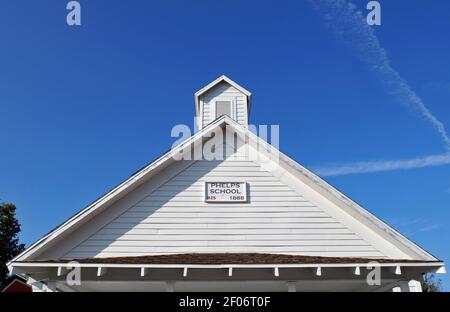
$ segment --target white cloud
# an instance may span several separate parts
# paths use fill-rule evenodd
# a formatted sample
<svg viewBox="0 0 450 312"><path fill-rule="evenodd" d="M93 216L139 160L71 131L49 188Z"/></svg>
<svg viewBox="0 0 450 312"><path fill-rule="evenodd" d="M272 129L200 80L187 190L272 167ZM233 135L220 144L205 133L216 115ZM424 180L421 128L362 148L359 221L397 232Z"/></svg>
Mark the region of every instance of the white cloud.
<svg viewBox="0 0 450 312"><path fill-rule="evenodd" d="M419 233L433 231L442 227L442 225L431 220L421 218L419 219L408 219L402 220L396 224L394 223L396 228L397 228L403 233L409 237L411 237Z"/></svg>
<svg viewBox="0 0 450 312"><path fill-rule="evenodd" d="M420 168L450 164L450 153L446 154L432 155L417 158L393 160L371 161L360 162L344 164L339 164L327 166L323 166L312 168L319 176L334 176L351 174L366 173L387 171L394 170Z"/></svg>
<svg viewBox="0 0 450 312"><path fill-rule="evenodd" d="M338 38L342 39L345 43L349 43L360 59L366 63L369 67L398 99L404 104L419 112L435 129L443 141L446 150L450 151L450 138L443 124L426 106L422 100L412 89L406 80L393 68L385 50L381 46L373 28L367 24L365 15L356 9L354 4L345 0L309 0L311 5L320 15L328 26ZM419 158L381 161L371 161L361 162L334 167L318 167L317 172L323 175L338 175L415 168L450 164L450 153L440 155L432 155Z"/></svg>
<svg viewBox="0 0 450 312"><path fill-rule="evenodd" d="M434 223L436 224L431 224L425 225L417 229L410 232L408 236L412 237L413 236L417 234L422 232L426 232L433 231L440 228L441 226L441 224L440 224Z"/></svg>
<svg viewBox="0 0 450 312"><path fill-rule="evenodd" d="M405 104L419 111L421 115L433 125L443 140L447 149L450 150L450 138L446 131L442 122L434 116L419 97L412 89L407 82L390 64L391 62L387 55L386 51L382 48L373 28L367 24L366 17L361 11L357 10L354 4L345 0L309 0L312 6L323 18L330 29L340 38L351 45L358 57L364 61L380 78L382 82L388 86L390 91L400 99Z"/></svg>

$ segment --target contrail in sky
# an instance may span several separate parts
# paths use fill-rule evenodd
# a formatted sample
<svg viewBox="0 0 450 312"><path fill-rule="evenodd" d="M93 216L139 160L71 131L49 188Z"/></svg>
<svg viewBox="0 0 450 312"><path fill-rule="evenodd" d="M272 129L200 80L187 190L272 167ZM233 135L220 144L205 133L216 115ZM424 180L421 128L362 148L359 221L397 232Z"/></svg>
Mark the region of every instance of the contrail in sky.
<svg viewBox="0 0 450 312"><path fill-rule="evenodd" d="M420 158L386 161L378 161L362 162L335 167L323 168L318 168L317 172L327 175L334 175L404 169L446 164L450 163L450 138L443 123L428 109L422 100L412 89L408 83L391 65L386 52L382 47L371 26L367 24L365 15L352 3L345 0L309 0L311 5L325 21L327 27L331 29L334 34L348 44L356 51L359 58L366 63L369 67L402 103L418 111L435 129L442 139L447 153L440 155L431 155Z"/></svg>
<svg viewBox="0 0 450 312"><path fill-rule="evenodd" d="M360 162L330 166L329 167L323 166L316 168L314 171L321 176L334 176L351 174L364 173L388 171L394 170L419 168L426 167L450 164L450 153L445 154L433 155L423 157L408 159L388 160L372 161Z"/></svg>

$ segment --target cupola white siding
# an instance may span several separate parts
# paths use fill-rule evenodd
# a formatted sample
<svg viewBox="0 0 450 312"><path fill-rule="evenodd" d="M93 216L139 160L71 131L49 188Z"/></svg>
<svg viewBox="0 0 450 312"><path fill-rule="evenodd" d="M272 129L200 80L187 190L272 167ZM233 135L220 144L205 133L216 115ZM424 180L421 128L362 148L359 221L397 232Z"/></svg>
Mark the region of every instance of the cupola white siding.
<svg viewBox="0 0 450 312"><path fill-rule="evenodd" d="M247 125L247 99L245 95L232 86L225 82L221 82L213 88L200 97L202 121L204 127L214 120L219 117L216 113L216 103L220 101L228 102L229 100L231 107L231 113L230 117L242 125Z"/></svg>
<svg viewBox="0 0 450 312"><path fill-rule="evenodd" d="M198 92L196 94L197 115L199 122L198 126L200 129L206 126L220 116L218 108L218 103L222 104L229 103L229 111L228 116L240 124L246 127L248 123L250 103L250 93L225 76L221 76L215 81Z"/></svg>

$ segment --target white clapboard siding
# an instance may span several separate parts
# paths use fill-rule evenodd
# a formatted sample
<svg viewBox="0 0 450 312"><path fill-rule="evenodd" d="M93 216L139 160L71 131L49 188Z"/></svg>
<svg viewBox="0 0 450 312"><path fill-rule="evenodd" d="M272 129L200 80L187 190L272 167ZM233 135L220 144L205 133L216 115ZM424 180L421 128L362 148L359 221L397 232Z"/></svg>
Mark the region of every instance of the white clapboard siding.
<svg viewBox="0 0 450 312"><path fill-rule="evenodd" d="M110 227L103 229L100 234L96 234L92 236L99 235L106 235L109 237L114 234L114 239L121 240L126 240L128 235L133 235L133 239L157 239L166 235L176 235L180 236L199 235L224 235L230 237L234 235L257 235L260 237L264 237L260 228L205 228L195 228L191 227L181 228L177 227L171 228L162 228L154 226L153 228L142 227L129 229L126 224L115 224ZM329 228L318 227L314 228L268 228L263 232L266 234L275 235L275 239L280 236L278 235L305 234L299 237L309 238L312 235L317 235L321 237L332 235L339 238L340 234L348 235L360 239L353 233L345 228Z"/></svg>
<svg viewBox="0 0 450 312"><path fill-rule="evenodd" d="M122 217L115 222L137 223L141 223L154 224L158 223L171 224L187 224L192 223L196 224L211 223L217 224L218 223L234 224L249 223L294 223L332 223L332 218L244 218L246 219L238 218L222 218L224 217L216 218L182 218L174 217L162 218L154 217L156 218L149 217L144 219L135 217Z"/></svg>
<svg viewBox="0 0 450 312"><path fill-rule="evenodd" d="M89 252L98 253L100 249L102 254L113 254L116 252L126 252L133 255L152 254L163 254L167 252L188 253L195 253L212 252L216 253L224 252L224 248L226 248L227 252L257 252L261 253L296 252L316 252L321 251L325 253L331 251L335 252L344 251L349 251L350 247L352 252L356 252L360 251L364 252L371 251L376 251L373 247L367 246L314 246L281 246L275 243L264 246L233 246L231 241L229 245L210 245L209 242L204 242L194 246L186 246L184 243L177 246L157 246L153 247L131 246L110 246L105 248L97 246L80 246L77 248L77 252Z"/></svg>
<svg viewBox="0 0 450 312"><path fill-rule="evenodd" d="M246 176L245 175L245 179L247 183L260 182L269 182L273 180L273 178L269 176L257 176L249 177L251 176ZM189 183L196 182L206 182L206 178L201 178L197 180L194 176L190 176L188 177L176 177L175 176L174 181L181 182L185 182ZM220 177L224 177L225 176L220 176L216 174L208 176L209 180L213 180L210 178L214 177L216 179L220 179ZM242 175L233 175L235 176L228 175L227 178L236 177L236 179L240 179L244 178Z"/></svg>
<svg viewBox="0 0 450 312"><path fill-rule="evenodd" d="M297 234L280 234L276 233L263 235L259 234L222 234L184 234L186 233L174 234L148 235L148 237L141 235L143 233L132 234L128 233L121 236L119 240L115 234L120 233L119 229L115 229L116 233L112 231L108 234L96 234L91 237L90 244L95 244L91 242L103 241L116 244L114 243L126 244L127 241L131 242L138 241L171 241L175 240L192 241L214 241L218 240L222 241L235 240L244 241L249 240L271 241L286 240L292 240L314 242L317 240L327 244L331 241L340 240L340 243L344 244L348 241L357 241L358 245L360 243L357 237L351 234L311 234L302 236L300 240ZM156 234L157 230L156 232L146 234Z"/></svg>
<svg viewBox="0 0 450 312"><path fill-rule="evenodd" d="M140 203L140 206L155 207L162 207L160 208L169 207L205 207L211 205L210 203L204 203L203 198L197 200L203 202L187 202L167 201L169 202L155 201L147 200ZM271 201L243 203L239 205L244 209L247 207L272 207L276 206L281 207L307 207L313 205L307 201L290 202L286 201L280 202L276 202L276 199ZM231 205L238 206L237 204L229 204ZM223 207L223 203L221 206Z"/></svg>
<svg viewBox="0 0 450 312"><path fill-rule="evenodd" d="M170 200L171 203L175 203L180 202L184 203L193 202L197 203L200 200L204 200L204 195L196 196L185 196L185 194L181 194L179 195L173 196ZM253 193L251 200L255 205L259 202L263 202L265 203L269 202L273 202L275 196L268 197L263 194L258 195ZM303 203L308 201L301 197L297 196L288 196L280 195L283 196L283 203L288 203L288 202L292 205L291 203ZM160 196L156 195L150 199L143 201L145 203L164 202L170 196L164 195Z"/></svg>
<svg viewBox="0 0 450 312"><path fill-rule="evenodd" d="M205 170L209 168L219 169L224 168L230 167L237 168L245 167L246 168L254 168L259 169L260 165L254 162L249 160L237 161L216 161L212 160L204 164L199 162L195 163L191 166L191 170L195 171L200 170L204 171Z"/></svg>
<svg viewBox="0 0 450 312"><path fill-rule="evenodd" d="M212 207L208 206L204 207L165 207L162 211L160 207L156 207L138 206L136 205L129 209L130 212L143 212L150 213L160 209L161 212L180 213L188 212L191 213L200 213L213 212L217 213L224 212L242 212L243 208L246 212L273 212L277 213L290 212L323 212L318 207L312 206L285 207L251 207L247 206L244 208L241 206L227 207L228 206L216 207Z"/></svg>
<svg viewBox="0 0 450 312"><path fill-rule="evenodd" d="M161 223L140 223L138 224L130 222L129 223L123 222L113 222L103 229L110 228L131 228L129 227L138 228L147 228L151 229L155 228L162 229L246 229L244 230L253 229L257 229L261 232L262 229L277 229L280 231L283 229L333 229L346 228L341 224L336 222L328 223L233 223L213 223L209 224L191 223L178 224L176 223L165 224Z"/></svg>
<svg viewBox="0 0 450 312"><path fill-rule="evenodd" d="M208 174L208 177L215 177L217 176L222 178L225 177L230 177L228 176L234 177L238 174L243 177L256 177L254 178L263 177L268 177L273 178L271 174L263 171L259 171L256 167L248 168L244 168L240 169L235 167L231 168L229 167L225 167L220 170L217 168L210 168L209 171L191 171L180 174L176 177L180 178L198 178ZM177 182L177 179L173 180ZM229 170L233 169L234 171Z"/></svg>
<svg viewBox="0 0 450 312"><path fill-rule="evenodd" d="M202 122L204 126L205 126L214 120L213 112L212 111L212 107L211 103L207 102L206 102L203 100L201 100L202 104Z"/></svg>
<svg viewBox="0 0 450 312"><path fill-rule="evenodd" d="M183 190L184 188L195 187L203 187L204 185L204 181L184 182L182 181L172 180L163 185L160 189L164 189L170 187L178 187L179 190ZM268 188L266 187L275 188L283 188L286 186L280 183L281 182L275 181L270 180L268 181L252 181L252 185L253 187Z"/></svg>
<svg viewBox="0 0 450 312"><path fill-rule="evenodd" d="M148 195L66 254L66 258L152 255L163 254L201 252L260 252L330 256L376 257L386 256L362 239L348 228L330 216L320 207L292 189L254 162L243 160L226 160L224 161L197 161ZM248 185L248 203L205 203L204 198L204 181L227 179L234 179L241 181L245 180Z"/></svg>
<svg viewBox="0 0 450 312"><path fill-rule="evenodd" d="M197 197L203 198L205 192L203 187L202 189L186 190L181 191L173 190L160 190L153 193L154 197L162 197L166 198L169 196L176 196L177 198L184 197L194 197L199 198ZM289 197L299 198L299 195L294 192L295 191L289 190L266 191L253 187L252 190L251 195L256 198L265 197L276 197L283 196L283 198L291 198Z"/></svg>
<svg viewBox="0 0 450 312"><path fill-rule="evenodd" d="M323 212L276 212L272 213L268 212L261 213L257 212L250 213L250 212L187 212L184 213L180 212L163 212L157 211L150 216L145 212L131 212L127 213L127 217L138 218L142 220L157 218L187 218L196 219L211 218L214 222L215 218L223 218L244 219L248 218L253 219L263 216L264 219L269 218L282 218L286 219L293 218L324 218L331 219Z"/></svg>
<svg viewBox="0 0 450 312"><path fill-rule="evenodd" d="M357 248L367 247L371 248L369 244L361 245L360 240L281 240L214 240L183 240L183 246L249 246L247 245L256 246L314 246L314 248L318 248L320 246L358 246ZM125 246L126 247L162 247L166 246L171 247L179 247L179 241L169 240L138 240L118 241L90 239L84 246L95 247L95 246L105 248L105 249Z"/></svg>

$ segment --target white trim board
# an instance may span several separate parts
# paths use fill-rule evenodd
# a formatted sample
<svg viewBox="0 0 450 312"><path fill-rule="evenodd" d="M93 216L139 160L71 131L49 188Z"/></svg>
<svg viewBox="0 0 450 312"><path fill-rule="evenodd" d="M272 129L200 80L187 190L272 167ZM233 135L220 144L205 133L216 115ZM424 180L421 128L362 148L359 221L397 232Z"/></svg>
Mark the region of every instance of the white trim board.
<svg viewBox="0 0 450 312"><path fill-rule="evenodd" d="M444 262L405 262L377 263L369 261L368 262L350 263L321 263L299 264L216 264L123 264L101 263L79 263L75 266L82 268L96 268L100 267L109 268L276 268L311 268L322 267L333 268L377 266L378 267L432 267L441 268L444 266ZM16 268L25 267L42 267L55 268L73 266L70 262L15 262L11 264Z"/></svg>

